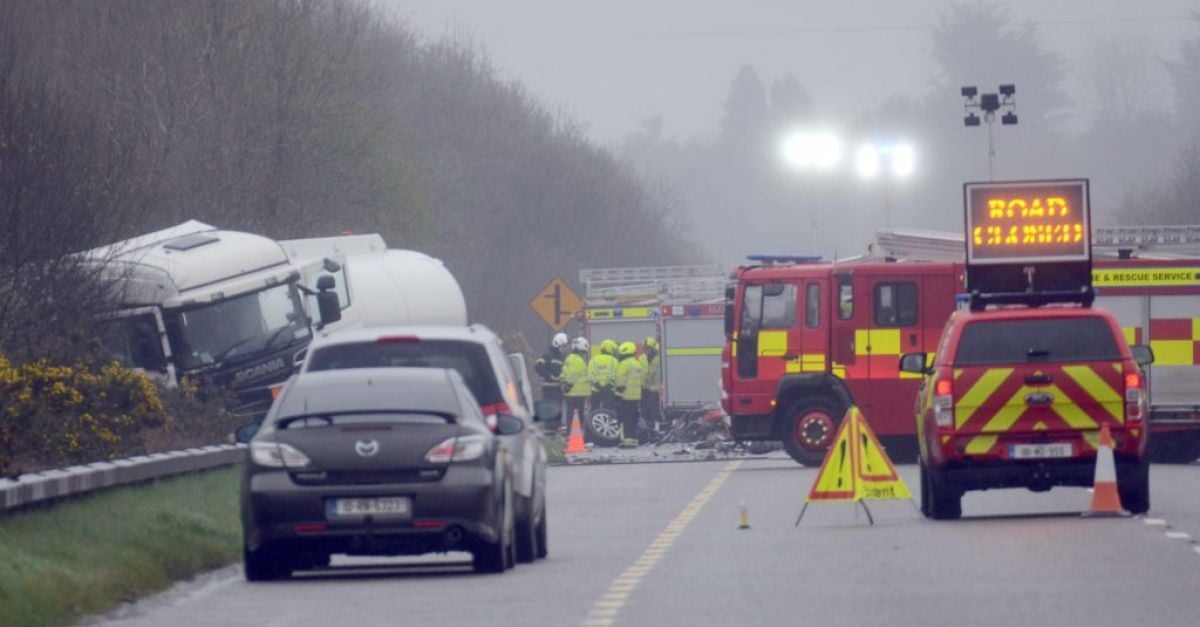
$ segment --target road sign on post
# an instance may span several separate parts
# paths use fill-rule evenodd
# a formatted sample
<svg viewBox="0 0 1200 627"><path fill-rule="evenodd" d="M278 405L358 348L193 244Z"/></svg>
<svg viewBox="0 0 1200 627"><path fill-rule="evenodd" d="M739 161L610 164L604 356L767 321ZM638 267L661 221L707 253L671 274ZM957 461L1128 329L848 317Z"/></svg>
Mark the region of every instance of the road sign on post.
<svg viewBox="0 0 1200 627"><path fill-rule="evenodd" d="M553 331L561 331L567 324L582 307L583 303L579 296L559 277L555 277L546 286L530 303L531 307Z"/></svg>

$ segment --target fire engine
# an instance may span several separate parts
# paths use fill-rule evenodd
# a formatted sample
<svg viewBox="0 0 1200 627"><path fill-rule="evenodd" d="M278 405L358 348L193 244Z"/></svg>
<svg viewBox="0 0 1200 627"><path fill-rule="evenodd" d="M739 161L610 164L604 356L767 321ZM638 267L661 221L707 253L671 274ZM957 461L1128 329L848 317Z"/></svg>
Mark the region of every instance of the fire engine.
<svg viewBox="0 0 1200 627"><path fill-rule="evenodd" d="M858 405L892 456L900 461L915 461L917 451L912 406L920 384L920 375L899 371L899 357L904 353L936 351L946 320L960 303L965 283L963 237L932 233L881 231L877 246L865 257L830 262L807 256L761 255L734 269L726 294L725 341L721 360L722 406L731 418L733 435L740 440L781 440L791 457L806 465L819 465L848 406ZM1158 359L1147 371L1155 459L1186 462L1200 457L1200 257L1200 227L1093 228L1098 258L1091 271L1097 305L1113 310L1129 343L1151 345Z"/></svg>
<svg viewBox="0 0 1200 627"><path fill-rule="evenodd" d="M725 307L723 295L728 276L716 265L586 269L580 271L579 278L585 289L584 306L580 313L584 334L597 352L602 340L631 341L640 346L645 337L655 337L660 343L663 411L669 419L676 413L717 407L721 394L719 374L722 330ZM597 440L612 443L616 440L603 434L614 434L617 427L615 413L592 411L585 426Z"/></svg>

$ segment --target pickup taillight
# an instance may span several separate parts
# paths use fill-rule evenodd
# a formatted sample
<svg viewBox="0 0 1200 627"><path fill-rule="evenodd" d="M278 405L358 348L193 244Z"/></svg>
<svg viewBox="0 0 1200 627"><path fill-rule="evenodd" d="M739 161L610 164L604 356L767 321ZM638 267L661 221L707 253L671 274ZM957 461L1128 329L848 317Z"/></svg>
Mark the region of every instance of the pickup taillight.
<svg viewBox="0 0 1200 627"><path fill-rule="evenodd" d="M1124 375L1125 391L1125 412L1127 421L1139 421L1145 418L1147 402L1144 386L1144 377L1138 372L1129 372Z"/></svg>
<svg viewBox="0 0 1200 627"><path fill-rule="evenodd" d="M954 404L952 380L948 378L939 378L935 383L935 392L932 405L934 422L939 429L951 429L954 425Z"/></svg>

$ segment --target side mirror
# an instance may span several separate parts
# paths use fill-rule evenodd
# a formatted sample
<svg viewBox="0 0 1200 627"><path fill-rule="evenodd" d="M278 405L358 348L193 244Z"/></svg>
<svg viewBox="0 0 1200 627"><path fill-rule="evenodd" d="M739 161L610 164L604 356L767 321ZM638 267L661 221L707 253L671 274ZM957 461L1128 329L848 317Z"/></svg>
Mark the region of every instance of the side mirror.
<svg viewBox="0 0 1200 627"><path fill-rule="evenodd" d="M561 417L561 406L558 402L543 400L535 402L534 420L542 422L551 422L557 420Z"/></svg>
<svg viewBox="0 0 1200 627"><path fill-rule="evenodd" d="M251 422L240 425L236 430L234 434L234 440L238 443L246 444L258 433L260 426L258 422Z"/></svg>
<svg viewBox="0 0 1200 627"><path fill-rule="evenodd" d="M341 320L341 311L338 296L336 292L328 290L322 290L316 295L321 325L324 326ZM322 281L327 278L332 282L332 277L325 277L321 277Z"/></svg>
<svg viewBox="0 0 1200 627"><path fill-rule="evenodd" d="M899 371L923 375L929 373L930 369L926 367L927 357L927 353L908 353L901 356L899 364Z"/></svg>
<svg viewBox="0 0 1200 627"><path fill-rule="evenodd" d="M1134 361L1140 366L1144 367L1152 364L1155 360L1153 351L1151 347L1147 345L1142 345L1133 345L1130 347Z"/></svg>
<svg viewBox="0 0 1200 627"><path fill-rule="evenodd" d="M506 414L500 414L497 418L497 422L495 432L500 435L516 435L523 431L525 426L522 420L512 415Z"/></svg>
<svg viewBox="0 0 1200 627"><path fill-rule="evenodd" d="M735 328L735 320L734 301L736 294L736 287L730 286L725 288L724 311L724 330L726 337L731 337Z"/></svg>
<svg viewBox="0 0 1200 627"><path fill-rule="evenodd" d="M306 357L307 353L307 347L297 352L293 357L292 363L294 367L297 371L302 365Z"/></svg>

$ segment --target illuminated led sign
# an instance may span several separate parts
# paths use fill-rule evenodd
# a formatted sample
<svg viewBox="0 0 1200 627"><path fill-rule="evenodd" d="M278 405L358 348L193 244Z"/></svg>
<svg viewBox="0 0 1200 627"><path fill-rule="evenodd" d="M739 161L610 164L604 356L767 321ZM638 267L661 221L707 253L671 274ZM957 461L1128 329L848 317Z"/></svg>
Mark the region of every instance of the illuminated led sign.
<svg viewBox="0 0 1200 627"><path fill-rule="evenodd" d="M969 183L964 186L967 262L974 265L1049 262L1090 261L1090 215L1088 181L1084 179L1038 181Z"/></svg>

